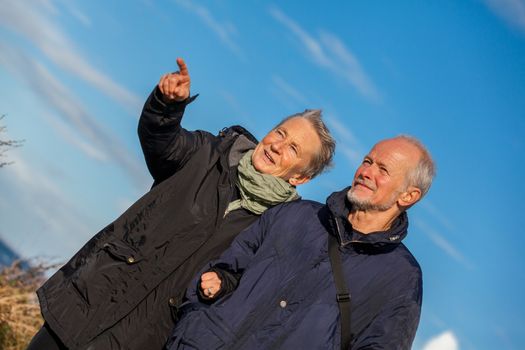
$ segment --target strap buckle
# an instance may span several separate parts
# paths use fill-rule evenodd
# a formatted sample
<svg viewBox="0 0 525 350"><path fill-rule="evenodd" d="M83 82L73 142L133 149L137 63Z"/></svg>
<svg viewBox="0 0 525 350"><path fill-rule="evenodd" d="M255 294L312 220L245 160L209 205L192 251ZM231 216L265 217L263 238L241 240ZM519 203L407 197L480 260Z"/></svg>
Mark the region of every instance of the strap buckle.
<svg viewBox="0 0 525 350"><path fill-rule="evenodd" d="M341 294L336 294L336 298L338 302L350 302L350 294L348 293L343 293Z"/></svg>

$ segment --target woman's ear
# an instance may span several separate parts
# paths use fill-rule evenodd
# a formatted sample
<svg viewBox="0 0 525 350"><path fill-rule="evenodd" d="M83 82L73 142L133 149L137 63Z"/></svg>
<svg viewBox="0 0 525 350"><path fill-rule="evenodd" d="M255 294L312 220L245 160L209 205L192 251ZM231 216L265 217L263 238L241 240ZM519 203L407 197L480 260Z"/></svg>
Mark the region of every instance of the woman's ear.
<svg viewBox="0 0 525 350"><path fill-rule="evenodd" d="M291 185L296 186L303 184L309 181L310 179L311 178L304 176L300 175L296 175L288 179L288 181Z"/></svg>

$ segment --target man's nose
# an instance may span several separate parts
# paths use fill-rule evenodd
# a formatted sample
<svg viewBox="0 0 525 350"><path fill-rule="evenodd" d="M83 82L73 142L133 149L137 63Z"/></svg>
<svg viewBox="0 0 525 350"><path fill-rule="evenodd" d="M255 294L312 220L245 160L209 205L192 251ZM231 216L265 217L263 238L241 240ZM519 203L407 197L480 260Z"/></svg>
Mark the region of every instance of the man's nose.
<svg viewBox="0 0 525 350"><path fill-rule="evenodd" d="M359 176L365 179L371 179L373 175L373 170L371 166L364 166L363 168L362 166Z"/></svg>

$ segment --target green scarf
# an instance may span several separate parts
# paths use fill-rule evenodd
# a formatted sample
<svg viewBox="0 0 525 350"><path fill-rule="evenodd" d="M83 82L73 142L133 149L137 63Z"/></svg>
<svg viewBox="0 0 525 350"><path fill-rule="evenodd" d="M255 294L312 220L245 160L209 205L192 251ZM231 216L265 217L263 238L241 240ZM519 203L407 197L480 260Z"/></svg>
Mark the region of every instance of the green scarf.
<svg viewBox="0 0 525 350"><path fill-rule="evenodd" d="M259 173L253 166L251 158L254 150L249 150L241 159L238 166L238 187L240 191L241 198L230 203L226 209L225 216L231 211L242 208L259 215L263 213L266 209L283 202L287 202L299 198L296 189L286 181L278 177L272 175Z"/></svg>

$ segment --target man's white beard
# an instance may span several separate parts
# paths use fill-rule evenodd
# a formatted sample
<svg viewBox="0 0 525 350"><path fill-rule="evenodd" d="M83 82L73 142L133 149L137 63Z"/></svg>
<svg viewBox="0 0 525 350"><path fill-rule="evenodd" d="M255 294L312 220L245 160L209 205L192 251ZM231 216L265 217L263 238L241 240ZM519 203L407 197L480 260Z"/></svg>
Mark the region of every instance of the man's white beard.
<svg viewBox="0 0 525 350"><path fill-rule="evenodd" d="M362 211L378 211L382 212L389 209L396 203L399 192L395 192L389 202L385 204L373 204L367 199L361 199L356 196L353 191L353 186L347 193L347 197L348 201L352 204L352 209Z"/></svg>

